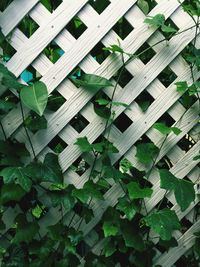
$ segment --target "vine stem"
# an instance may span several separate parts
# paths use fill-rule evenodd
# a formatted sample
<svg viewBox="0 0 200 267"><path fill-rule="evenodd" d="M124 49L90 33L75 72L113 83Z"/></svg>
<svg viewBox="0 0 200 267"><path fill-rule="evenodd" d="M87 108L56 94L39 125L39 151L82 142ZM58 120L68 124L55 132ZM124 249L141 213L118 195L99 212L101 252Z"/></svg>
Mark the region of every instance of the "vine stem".
<svg viewBox="0 0 200 267"><path fill-rule="evenodd" d="M32 151L34 157L33 160L36 160L36 154L34 150L34 149L30 136L28 132L28 130L25 124L25 117L23 108L21 98L19 93L19 99L21 114L22 114L23 126L27 137Z"/></svg>

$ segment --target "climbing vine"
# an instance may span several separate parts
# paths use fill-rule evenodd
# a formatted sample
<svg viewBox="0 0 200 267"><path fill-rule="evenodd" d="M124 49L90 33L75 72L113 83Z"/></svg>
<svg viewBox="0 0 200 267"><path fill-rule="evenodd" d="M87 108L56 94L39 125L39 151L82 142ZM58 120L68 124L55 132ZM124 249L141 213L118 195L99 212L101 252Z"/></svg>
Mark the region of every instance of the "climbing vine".
<svg viewBox="0 0 200 267"><path fill-rule="evenodd" d="M0 102L1 129L0 150L0 252L1 266L28 266L32 267L45 266L56 266L62 267L83 265L87 267L97 266L104 267L116 265L146 267L153 266L153 260L156 255L156 245L164 252L178 245L177 241L173 235L174 230L184 231L185 226L171 207L166 197L168 193L172 193L182 213L195 201L196 195L195 188L199 183L177 177L170 169L170 163L166 160L160 159L163 146L167 143L170 135L178 135L182 133L179 123L196 100L199 102L200 83L196 77L196 70L200 70L200 50L196 48L197 38L199 31L200 4L197 0L180 3L184 11L188 13L194 22L193 26L181 32L160 13L152 17L147 16L144 22L151 28L159 29L165 37L156 43L133 54L126 53L119 42L103 48L102 54L98 59L105 53L110 53L120 58L122 66L112 81L97 75L84 73L77 67L68 77L76 87L91 91L96 94L93 100L94 112L101 118L104 124L104 129L102 135L93 143L85 136L79 138L73 143L91 163L88 179L80 189L69 183L64 178L59 161L59 153L63 150L62 143L56 146L54 153L47 153L43 159L38 156L32 142L32 134L42 129L48 130L48 122L45 116L45 111L55 112L64 102L61 96L52 94L48 97L48 91L44 83L40 81L37 73L26 72L22 74L21 78L26 77L26 83L21 84L11 72L4 65L13 54L7 44L9 39L0 32L0 45L2 49L0 72L1 95ZM189 65L192 79L191 81L182 80L175 83L177 91L180 95L180 101L185 108L185 112L175 124L169 126L167 118L154 123L153 128L163 135L163 140L159 147L149 140L142 139L136 146L136 152L135 156L139 162L145 166L145 170L139 170L131 162L124 158L115 163L113 159L115 155L120 152L111 139L112 126L117 119L117 108L129 109L129 104L115 100L117 89L121 82L127 79L125 71L128 64L133 60L138 58L147 60L154 47L161 43L170 45L168 41L174 37L195 28L194 41L183 50L182 55ZM96 237L91 246L85 240L84 226L92 221L95 215L94 202L104 200L105 194L114 184L121 189L121 194L115 204L106 208L102 213L102 219L95 227ZM27 140L26 146L7 132L3 122L9 112L16 109L20 110L23 130ZM155 170L159 174L160 187L165 193L153 211L146 207L145 200L150 199L154 193L149 179ZM185 256L182 263L192 266L198 266L200 255L200 235L197 231L192 253ZM44 53L54 64L62 52L52 43L45 49ZM153 1L137 0L138 7L147 15L150 9L154 7ZM28 36L32 35L36 26L26 17L21 26ZM40 1L51 13L59 5L59 1ZM86 159L69 168L81 174L86 168ZM174 80L167 68L160 78L163 82L171 84ZM73 23L69 25L71 31L79 30L83 26L81 21L75 16ZM146 112L151 104L149 99L142 99L138 104L142 112ZM45 219L51 213L56 214L57 220L52 225L45 227ZM81 121L78 114L72 125L81 131ZM200 212L198 203L194 211L194 223ZM2 1L0 8L2 12L11 1ZM194 156L193 161L199 161L200 154ZM110 91L109 97L102 89ZM98 253L94 250L99 246ZM153 231L156 236L151 237ZM97 5L90 1L91 5Z"/></svg>

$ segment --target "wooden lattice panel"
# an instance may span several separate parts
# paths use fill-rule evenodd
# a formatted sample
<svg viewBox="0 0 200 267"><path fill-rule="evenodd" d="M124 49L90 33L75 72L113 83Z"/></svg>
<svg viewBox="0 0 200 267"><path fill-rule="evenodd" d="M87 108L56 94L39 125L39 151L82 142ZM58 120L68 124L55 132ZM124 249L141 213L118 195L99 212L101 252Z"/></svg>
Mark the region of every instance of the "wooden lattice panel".
<svg viewBox="0 0 200 267"><path fill-rule="evenodd" d="M18 78L30 65L34 68L47 86L49 94L58 92L65 100L62 106L54 112L44 114L48 120L48 130L40 130L34 134L30 133L36 153L41 158L52 149L51 145L52 140L59 139L65 144L65 148L59 155L60 162L63 170L66 183L72 183L78 188L82 187L89 177L93 160L93 155L85 157L74 143L78 137L87 136L90 142L94 142L104 131L105 121L94 113L91 100L94 94L76 86L66 77L72 70L78 66L86 73L91 73L103 76L114 81L115 74L121 68L122 64L120 56L112 54L100 63L96 61L92 53L95 46L100 43L104 46L115 44L120 40L121 47L128 53L134 53L144 45L152 45L162 40L164 36L159 32L143 23L145 16L136 4L136 0L113 0L100 15L89 5L87 0L64 0L52 14L37 0L14 0L6 10L0 15L0 25L5 36L11 33L9 42L16 51L6 65ZM167 42L161 42L152 48L154 55L147 63L138 58L131 61L125 68L131 78L127 84L118 85L115 101L125 102L130 105L130 109L120 106L115 108L116 117L122 117L118 124L112 124L110 139L120 151L111 158L113 164L124 158L128 159L137 169L146 169L135 157L136 151L136 143L144 136L160 147L165 137L151 126L163 116L169 116L174 125L178 120L178 126L183 131L178 136L170 134L162 147L157 163L166 156L171 165L170 171L179 178L186 178L198 184L199 174L199 161L193 161L194 155L198 154L200 147L200 141L197 135L193 136L199 119L199 106L196 100L191 108L187 111L179 100L181 96L176 90L175 82L183 80L191 81L190 68L181 55L182 50L193 40L195 32L194 28L187 32L183 30L193 25L193 21L187 14L183 12L177 0L156 0L157 4L148 15L164 14L166 18L170 18L182 33ZM170 202L172 209L176 211L180 220L185 218L193 224L184 233L174 232L180 246L171 249L163 254L158 249L158 255L155 260L155 264L167 267L173 265L194 243L193 233L197 231L200 225L200 220L193 222L192 210L198 203L198 198L186 211L181 212L174 198L170 193L165 196ZM88 224L82 222L81 229L84 233L87 244L92 247L94 252L98 254L102 250L104 239L96 244L93 229L100 220L103 213L109 206L114 206L124 193L120 185L111 183L110 188L104 195L105 201L92 201L92 206L95 216ZM1 120L7 136L13 135L17 139L25 142L28 148L30 148L23 130L19 106ZM149 212L159 204L165 193L160 187L159 176L155 167L149 178L154 192L152 198L146 201L146 207ZM17 26L26 14L38 24L38 29L28 38ZM85 31L77 38L71 35L66 26L75 15L79 17L86 27ZM52 41L63 50L63 55L54 63L42 52ZM123 15L129 24L131 29L130 33L122 40L115 31L114 26ZM41 223L42 231L45 231L45 227L54 223L60 219L60 213L53 208ZM151 96L152 103L146 112L142 112L137 101L139 95L145 98L145 93ZM166 85L161 82L160 74L168 67L174 77L174 83ZM79 159L84 159L87 163L87 167L80 175L69 167ZM179 144L186 134L194 138L195 144L185 152ZM73 126L72 120L76 118L78 113L85 121L85 126L78 132ZM67 223L73 218L72 224L75 228L79 225L81 218L71 212L64 217ZM120 129L120 125L125 117L129 122L127 129ZM111 97L111 92L104 89L104 93ZM200 48L200 41L197 37L196 47ZM200 74L196 70L195 79L199 78Z"/></svg>

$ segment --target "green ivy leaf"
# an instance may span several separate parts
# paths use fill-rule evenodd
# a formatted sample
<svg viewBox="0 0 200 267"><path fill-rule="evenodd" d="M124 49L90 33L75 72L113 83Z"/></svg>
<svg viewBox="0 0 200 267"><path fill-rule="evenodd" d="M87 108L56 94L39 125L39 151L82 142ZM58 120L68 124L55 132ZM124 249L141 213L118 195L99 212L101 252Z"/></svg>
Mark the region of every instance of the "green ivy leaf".
<svg viewBox="0 0 200 267"><path fill-rule="evenodd" d="M163 25L165 21L165 16L162 14L158 14L153 17L150 17L150 16L143 21L151 26L158 27L159 27Z"/></svg>
<svg viewBox="0 0 200 267"><path fill-rule="evenodd" d="M118 181L124 178L125 176L125 175L114 167L112 166L104 166L103 170L104 172L103 177L106 178L112 178L116 181Z"/></svg>
<svg viewBox="0 0 200 267"><path fill-rule="evenodd" d="M77 140L74 144L78 145L80 148L82 152L88 152L92 151L92 146L89 142L87 138L88 137L79 137L81 138L77 138Z"/></svg>
<svg viewBox="0 0 200 267"><path fill-rule="evenodd" d="M120 198L117 205L116 209L121 211L126 215L127 219L131 221L134 217L136 214L136 212L135 205L127 200L128 199L122 198Z"/></svg>
<svg viewBox="0 0 200 267"><path fill-rule="evenodd" d="M164 32L168 33L172 33L177 32L177 30L171 26L167 25L169 26L163 24L161 27L161 30Z"/></svg>
<svg viewBox="0 0 200 267"><path fill-rule="evenodd" d="M183 92L183 93L188 89L188 85L186 81L179 81L181 82L177 82L175 83L177 92Z"/></svg>
<svg viewBox="0 0 200 267"><path fill-rule="evenodd" d="M158 155L159 151L159 148L157 147L152 143L144 143L137 145L137 149L136 156L141 163L146 164L150 164L153 160L156 155Z"/></svg>
<svg viewBox="0 0 200 267"><path fill-rule="evenodd" d="M174 191L175 196L176 200L182 211L186 210L189 206L195 199L195 192L193 183L190 182L185 180L176 178L172 173L167 170L163 169L158 171L160 172L161 189L162 188L170 191Z"/></svg>
<svg viewBox="0 0 200 267"><path fill-rule="evenodd" d="M87 181L84 185L82 189L75 189L72 191L72 195L77 198L83 203L88 203L86 202L90 199L88 198L94 198L102 200L104 199L99 189L101 187L91 181Z"/></svg>
<svg viewBox="0 0 200 267"><path fill-rule="evenodd" d="M32 181L24 174L23 169L24 168L18 167L6 167L8 168L4 168L0 173L0 176L2 176L5 184L8 184L13 182L20 185L26 192L29 192L32 186Z"/></svg>
<svg viewBox="0 0 200 267"><path fill-rule="evenodd" d="M149 12L149 5L147 1L143 0L138 0L137 3L137 4L141 10L142 10L145 15L147 15Z"/></svg>
<svg viewBox="0 0 200 267"><path fill-rule="evenodd" d="M57 155L52 153L49 153L45 156L44 163L39 162L35 163L31 163L24 168L23 171L27 176L32 178L34 181L39 182L51 182L56 184L56 183L60 184L63 183L63 177L61 168L58 161L58 157Z"/></svg>
<svg viewBox="0 0 200 267"><path fill-rule="evenodd" d="M39 229L39 225L35 222L27 223L29 222L23 223L25 222L21 223L22 222L18 223L16 233L12 241L13 243L17 244L21 242L25 242L28 243L33 240L37 233L38 233Z"/></svg>
<svg viewBox="0 0 200 267"><path fill-rule="evenodd" d="M42 116L47 104L48 98L48 93L46 85L42 82L39 81L20 90L20 97L22 101L27 107L35 112L39 115Z"/></svg>
<svg viewBox="0 0 200 267"><path fill-rule="evenodd" d="M129 196L133 201L133 199L137 199L146 198L146 197L150 198L153 192L154 191L150 188L140 188L138 184L139 183L134 182L130 182L127 186Z"/></svg>
<svg viewBox="0 0 200 267"><path fill-rule="evenodd" d="M94 110L95 112L98 116L108 120L111 116L111 112L110 108L109 108L105 106L99 105L96 103L94 103Z"/></svg>
<svg viewBox="0 0 200 267"><path fill-rule="evenodd" d="M38 205L36 205L31 211L32 215L36 218L39 219L41 216L43 212L43 208L42 208Z"/></svg>
<svg viewBox="0 0 200 267"><path fill-rule="evenodd" d="M107 87L113 86L111 82L107 79L103 77L97 75L91 74L84 74L81 78L83 79L74 79L73 77L73 82L76 84L74 85L86 87L88 89L94 90L95 89L99 89Z"/></svg>
<svg viewBox="0 0 200 267"><path fill-rule="evenodd" d="M172 232L175 230L180 230L181 226L179 222L178 218L175 212L175 211L165 208L165 209L155 212L151 214L144 218L144 220L146 223L146 225L151 227L154 231L160 235L161 239L166 240L170 240L172 237Z"/></svg>
<svg viewBox="0 0 200 267"><path fill-rule="evenodd" d="M42 115L43 116L39 116L37 113L31 114L25 119L25 124L28 129L34 133L39 130L44 129L48 128L47 127L47 122L46 118Z"/></svg>
<svg viewBox="0 0 200 267"><path fill-rule="evenodd" d="M10 88L12 88L17 89L17 90L22 88L25 87L24 85L19 83L17 80L17 79L14 74L7 69L3 64L0 64L0 84L2 84L7 87Z"/></svg>
<svg viewBox="0 0 200 267"><path fill-rule="evenodd" d="M95 100L95 102L96 102L100 105L106 106L107 105L111 103L112 102L106 99L101 99L103 98Z"/></svg>
<svg viewBox="0 0 200 267"><path fill-rule="evenodd" d="M4 184L1 189L0 200L0 202L2 205L10 201L19 201L26 193L21 187L21 186L13 184Z"/></svg>
<svg viewBox="0 0 200 267"><path fill-rule="evenodd" d="M55 207L61 204L64 206L65 210L65 212L69 212L74 207L75 203L75 198L72 196L71 196L70 192L66 190L61 190L63 191L57 191L49 192L48 194L51 199L53 206Z"/></svg>
<svg viewBox="0 0 200 267"><path fill-rule="evenodd" d="M153 126L153 128L157 129L158 131L165 135L167 135L171 133L172 132L177 135L181 133L181 130L179 128L175 127L168 127L166 124L162 123L155 123Z"/></svg>
<svg viewBox="0 0 200 267"><path fill-rule="evenodd" d="M103 255L104 253L105 257L109 257L114 254L117 250L112 241L113 240L108 240L104 246Z"/></svg>
<svg viewBox="0 0 200 267"><path fill-rule="evenodd" d="M124 53L123 49L119 46L114 44L114 45L109 46L111 47L107 47L103 48L103 50L112 52L113 53L119 52L120 53Z"/></svg>
<svg viewBox="0 0 200 267"><path fill-rule="evenodd" d="M112 236L116 236L117 235L119 231L118 227L114 225L111 221L106 221L103 223L103 228L105 238L106 237Z"/></svg>
<svg viewBox="0 0 200 267"><path fill-rule="evenodd" d="M139 233L139 229L136 229L136 228L125 221L122 224L121 231L122 229L122 235L124 239L126 247L130 247L133 248L138 251L144 251L145 249L145 245L143 240Z"/></svg>

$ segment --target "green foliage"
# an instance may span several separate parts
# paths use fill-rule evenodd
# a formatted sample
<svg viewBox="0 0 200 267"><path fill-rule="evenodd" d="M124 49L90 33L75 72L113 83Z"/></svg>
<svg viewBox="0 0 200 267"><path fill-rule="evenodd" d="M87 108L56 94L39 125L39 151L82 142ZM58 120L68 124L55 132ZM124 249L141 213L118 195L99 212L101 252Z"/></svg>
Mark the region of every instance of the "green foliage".
<svg viewBox="0 0 200 267"><path fill-rule="evenodd" d="M146 16L149 12L149 5L147 1L143 0L138 0L137 3L137 4L139 7L144 13Z"/></svg>
<svg viewBox="0 0 200 267"><path fill-rule="evenodd" d="M158 154L159 152L159 148L154 145L153 143L142 143L138 145L137 144L137 149L136 156L141 163L146 164L150 164Z"/></svg>
<svg viewBox="0 0 200 267"><path fill-rule="evenodd" d="M166 33L173 33L177 31L176 29L169 25L166 25L165 22L165 16L162 14L158 14L153 17L149 17L144 20L144 22L148 24L153 27L161 27L161 30Z"/></svg>
<svg viewBox="0 0 200 267"><path fill-rule="evenodd" d="M20 97L22 101L27 107L35 112L39 115L42 116L47 104L48 96L48 92L46 87L44 83L40 82L37 82L24 88L20 90Z"/></svg>
<svg viewBox="0 0 200 267"><path fill-rule="evenodd" d="M180 230L180 226L181 227L177 216L175 212L169 209L165 208L165 209L155 212L151 214L144 218L144 220L147 226L150 226L152 229L153 230L160 235L161 239L165 240L169 240L172 238L172 234L174 230Z"/></svg>
<svg viewBox="0 0 200 267"><path fill-rule="evenodd" d="M145 171L137 170L130 161L132 155L113 164L121 152L110 141L112 123L116 116L114 109L119 106L129 110L127 103L114 101L115 97L115 90L119 82L114 83L103 77L92 74L84 74L78 66L74 75L69 77L75 85L83 87L79 90L90 90L91 94L98 92L93 99L94 109L97 115L105 119L105 127L102 135L94 143L90 143L86 136L79 137L75 143L83 154L81 158L90 165L89 178L81 189L68 184L68 175L64 180L58 156L52 153L46 154L43 161L38 159L36 155L31 159L25 145L14 140L13 136L18 137L18 133L14 133L11 138L7 138L7 128L3 128L6 123L6 117L11 110L18 106L18 92L22 101L30 110L28 115L23 116L23 109L21 110L23 123L27 135L29 129L34 135L38 130L46 129L45 134L48 134L48 127L44 112L47 107L50 114L56 111L65 103L66 99L54 91L49 97L46 86L35 78L27 87L19 83L16 78L4 65L0 63L0 83L6 94L2 93L0 101L0 116L3 123L1 126L2 136L5 140L0 140L0 205L0 228L2 232L0 250L0 259L2 267L13 266L29 267L48 266L70 267L80 266L80 257L85 259L85 267L130 266L144 267L153 266L153 259L156 255L154 242L150 241L149 234L150 228L160 236L158 246L166 252L169 248L177 246L177 241L172 236L174 230L182 230L178 217L174 211L166 208L143 215L144 198L152 199L152 185L148 179L155 166L162 144L160 148L151 143L145 143L143 137L137 145L136 157L144 166ZM167 170L160 169L160 188L174 193L176 201L182 211L186 210L195 198L194 184L186 180L177 178ZM100 255L94 255L91 249L84 241L84 233L78 230L88 228L82 227L82 222L93 225L96 221L96 215L104 213L100 221L95 227L97 245L103 236L105 243ZM180 95L180 103L184 102L181 95L186 95L188 103L193 103L191 99L199 93L200 83L196 81L178 81L175 86ZM164 15L158 14L153 17L148 17L144 20L150 27L159 28L167 39L175 33L176 29L166 21ZM182 54L192 70L195 66L199 71L200 65L200 50L190 44ZM99 57L104 53L113 53L112 58L129 58L129 62L136 57L126 52L120 45L114 44L103 49ZM176 127L168 127L168 121L163 123L158 122L153 125L154 129L165 135L165 143L170 133L180 134L181 130ZM27 15L18 26L29 38L38 26ZM54 64L60 56L60 49L52 42L43 52ZM182 5L185 11L191 15L199 15L199 8L198 1L185 1ZM138 0L136 5L146 14L154 7L153 0ZM117 201L112 202L112 207L101 206L101 201L112 198L109 194L122 187ZM5 46L7 40L0 30L0 44L4 51L1 59L8 60L12 56ZM40 2L52 13L62 1L42 0ZM88 1L91 6L101 13L105 7L107 0ZM84 23L76 16L70 21L70 29L79 31ZM6 230L5 218L11 209L16 213L13 224ZM122 62L122 73L118 72L115 79L119 81L125 81L129 78L123 72L128 62ZM124 37L125 19L121 18L117 25L119 35ZM146 111L151 102L148 98L138 103L142 110ZM140 52L144 59L149 60L151 54L150 47ZM162 77L162 82L173 82L168 71L164 71ZM199 255L199 236L197 233L194 249L195 255ZM50 220L51 224L46 228L47 216L56 216L57 223ZM76 120L81 133L81 120ZM199 160L199 153L192 159ZM4 4L8 5L8 1L4 0L0 5ZM81 175L76 168L72 171ZM107 90L114 90L107 96ZM94 137L91 131L90 139ZM163 204L162 199L159 207Z"/></svg>
<svg viewBox="0 0 200 267"><path fill-rule="evenodd" d="M180 207L182 212L183 211L186 210L193 201L194 201L195 197L195 192L193 183L190 182L183 179L179 179L177 178L167 170L163 169L159 171L160 173L160 178L161 184L160 182L160 187L167 190L172 191L174 192L176 200Z"/></svg>
<svg viewBox="0 0 200 267"><path fill-rule="evenodd" d="M167 135L171 133L172 131L175 135L179 135L181 132L181 130L179 128L175 127L169 127L163 123L155 123L153 126L153 128L157 129L158 131L165 135Z"/></svg>
<svg viewBox="0 0 200 267"><path fill-rule="evenodd" d="M132 200L135 199L148 198L150 198L153 192L154 191L150 188L140 188L138 184L139 183L134 182L130 182L127 186L128 191L130 199Z"/></svg>
<svg viewBox="0 0 200 267"><path fill-rule="evenodd" d="M97 75L91 74L85 74L80 78L82 79L73 79L73 81L78 87L82 86L86 88L86 89L93 90L101 89L101 88L113 86L111 82L107 79L103 77Z"/></svg>

